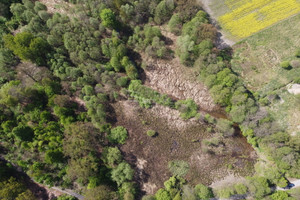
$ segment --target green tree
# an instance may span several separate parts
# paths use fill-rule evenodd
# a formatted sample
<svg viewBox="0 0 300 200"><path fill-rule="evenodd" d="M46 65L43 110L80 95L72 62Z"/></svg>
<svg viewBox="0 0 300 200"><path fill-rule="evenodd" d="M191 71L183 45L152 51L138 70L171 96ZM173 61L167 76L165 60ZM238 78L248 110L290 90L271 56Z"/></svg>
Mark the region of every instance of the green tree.
<svg viewBox="0 0 300 200"><path fill-rule="evenodd" d="M198 197L199 198L204 200L209 199L214 197L213 193L211 189L211 188L208 187L202 184L197 184L195 187L195 192Z"/></svg>
<svg viewBox="0 0 300 200"><path fill-rule="evenodd" d="M270 196L272 200L284 200L288 199L289 196L287 192L285 191L277 191Z"/></svg>
<svg viewBox="0 0 300 200"><path fill-rule="evenodd" d="M117 21L114 13L111 9L105 8L107 9L103 9L100 14L100 17L102 21L102 24L106 27L111 28L115 28L117 25Z"/></svg>
<svg viewBox="0 0 300 200"><path fill-rule="evenodd" d="M155 195L156 199L157 200L172 200L172 199L169 193L164 189L159 189L156 193Z"/></svg>
<svg viewBox="0 0 300 200"><path fill-rule="evenodd" d="M133 177L134 173L134 171L127 162L121 162L117 167L112 170L111 175L112 180L116 182L119 186L123 183L127 181L131 181Z"/></svg>
<svg viewBox="0 0 300 200"><path fill-rule="evenodd" d="M248 186L250 193L256 197L256 198L261 199L265 196L271 193L271 189L270 189L268 180L266 178L262 177L258 177L254 176L256 177L248 177Z"/></svg>
<svg viewBox="0 0 300 200"><path fill-rule="evenodd" d="M49 51L50 53L50 47L47 41L39 37L35 37L30 33L26 32L23 32L19 33L14 36L9 34L4 36L4 40L6 47L13 51L14 53L15 54L23 60L29 60L39 65L42 65L46 63L46 56Z"/></svg>
<svg viewBox="0 0 300 200"><path fill-rule="evenodd" d="M34 136L34 133L32 129L28 126L22 125L22 124L12 129L12 132L14 136L18 139L22 141L32 141Z"/></svg>
<svg viewBox="0 0 300 200"><path fill-rule="evenodd" d="M107 137L110 142L118 144L125 144L126 139L128 138L128 134L126 129L125 128L121 126L118 126L116 127L112 129L111 129L110 133Z"/></svg>
<svg viewBox="0 0 300 200"><path fill-rule="evenodd" d="M102 154L101 158L103 161L107 166L107 167L112 168L116 167L122 160L122 156L120 150L116 147L108 147L106 148L105 148Z"/></svg>

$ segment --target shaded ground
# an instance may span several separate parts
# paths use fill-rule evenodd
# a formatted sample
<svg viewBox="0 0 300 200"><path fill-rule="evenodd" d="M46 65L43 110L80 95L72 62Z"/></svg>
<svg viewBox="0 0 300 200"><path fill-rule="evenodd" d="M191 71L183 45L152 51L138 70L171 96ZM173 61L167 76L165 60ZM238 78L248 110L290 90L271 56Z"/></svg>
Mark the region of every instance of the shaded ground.
<svg viewBox="0 0 300 200"><path fill-rule="evenodd" d="M200 183L209 184L226 176L230 173L234 173L241 176L250 175L253 171L253 164L255 161L255 152L244 138L239 137L224 139L224 146L215 154L203 153L201 141L214 136L217 134L206 131L207 125L200 120L193 119L186 121L180 119L178 111L160 106L155 106L150 109L142 109L133 101L127 100L114 104L117 120L116 125L121 125L127 128L129 134L129 138L126 143L121 148L125 155L125 159L131 164L136 167L136 178L146 193L154 193L159 188L163 186L163 182L167 180L171 175L168 169L168 162L174 160L184 160L190 164L190 169L186 177L190 184L195 184ZM147 130L155 130L159 135L153 138L146 135ZM230 164L233 169L227 169Z"/></svg>

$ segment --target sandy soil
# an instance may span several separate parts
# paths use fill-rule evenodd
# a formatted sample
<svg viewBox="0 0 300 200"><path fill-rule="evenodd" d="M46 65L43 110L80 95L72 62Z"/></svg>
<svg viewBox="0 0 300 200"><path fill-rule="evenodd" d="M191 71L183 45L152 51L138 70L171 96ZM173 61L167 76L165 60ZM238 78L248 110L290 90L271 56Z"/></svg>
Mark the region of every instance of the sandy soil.
<svg viewBox="0 0 300 200"><path fill-rule="evenodd" d="M287 87L288 92L292 94L296 95L300 94L300 84L289 84Z"/></svg>

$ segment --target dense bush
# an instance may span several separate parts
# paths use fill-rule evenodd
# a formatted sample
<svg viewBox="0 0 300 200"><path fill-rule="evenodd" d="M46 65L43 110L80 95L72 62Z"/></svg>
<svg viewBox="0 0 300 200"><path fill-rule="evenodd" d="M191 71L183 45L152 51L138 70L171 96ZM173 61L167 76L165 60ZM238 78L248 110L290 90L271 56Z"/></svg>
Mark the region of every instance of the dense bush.
<svg viewBox="0 0 300 200"><path fill-rule="evenodd" d="M196 116L197 115L198 107L196 103L191 99L186 99L188 100L180 100L175 103L175 108L181 112L180 116L184 119L186 120Z"/></svg>
<svg viewBox="0 0 300 200"><path fill-rule="evenodd" d="M128 134L126 129L125 128L121 126L118 126L112 129L111 130L107 137L110 142L117 144L124 144L127 138L128 138Z"/></svg>

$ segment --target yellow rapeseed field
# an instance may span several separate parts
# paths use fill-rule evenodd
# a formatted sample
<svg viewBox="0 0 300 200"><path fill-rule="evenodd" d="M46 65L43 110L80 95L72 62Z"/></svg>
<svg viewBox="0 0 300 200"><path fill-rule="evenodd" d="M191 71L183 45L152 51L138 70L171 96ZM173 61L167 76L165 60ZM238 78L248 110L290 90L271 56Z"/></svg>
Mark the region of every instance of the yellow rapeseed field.
<svg viewBox="0 0 300 200"><path fill-rule="evenodd" d="M289 17L300 12L300 1L296 0L225 0L225 4L231 11L220 17L219 21L224 29L228 31L234 36L240 38L244 38L249 36L263 29Z"/></svg>

